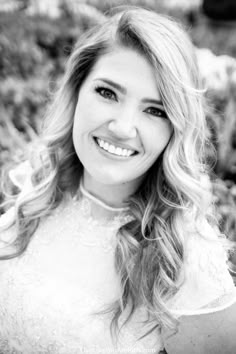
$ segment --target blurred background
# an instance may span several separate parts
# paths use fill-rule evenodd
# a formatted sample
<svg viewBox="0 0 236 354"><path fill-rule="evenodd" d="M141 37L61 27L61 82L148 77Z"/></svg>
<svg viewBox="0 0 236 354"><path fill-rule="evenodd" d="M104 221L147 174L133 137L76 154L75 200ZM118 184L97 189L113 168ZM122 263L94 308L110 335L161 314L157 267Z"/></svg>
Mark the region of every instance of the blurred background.
<svg viewBox="0 0 236 354"><path fill-rule="evenodd" d="M209 132L217 153L217 161L212 170L214 196L221 229L230 239L236 239L236 0L125 0L13 0L0 0L0 170L11 163L19 163L25 156L28 144L37 137L51 94L56 87L56 83L63 73L65 63L74 43L85 30L104 20L105 16L109 16L109 11L113 6L128 5L134 5L152 9L157 12L171 15L181 21L185 26L195 45L202 79L206 89L206 112ZM236 265L236 256L232 255L231 259ZM0 202L4 200L0 188Z"/></svg>

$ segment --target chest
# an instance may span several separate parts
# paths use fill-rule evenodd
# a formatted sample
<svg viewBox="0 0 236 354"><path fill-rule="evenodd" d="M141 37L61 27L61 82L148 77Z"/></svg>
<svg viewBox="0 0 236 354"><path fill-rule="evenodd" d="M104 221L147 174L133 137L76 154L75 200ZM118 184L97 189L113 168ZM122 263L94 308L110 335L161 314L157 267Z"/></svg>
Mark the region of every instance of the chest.
<svg viewBox="0 0 236 354"><path fill-rule="evenodd" d="M101 338L111 341L109 333L109 321L110 315L98 314L119 296L119 284L114 265L114 248L97 242L95 235L82 240L77 230L61 230L58 234L50 235L50 238L45 238L44 228L40 228L30 244L24 255L3 263L0 274L1 289L0 304L0 317L1 337L6 338L12 342L7 344L15 348L23 346L26 353L33 353L38 347L43 352L64 353L62 348L66 344L65 354L69 344L71 354L74 346L78 352L79 345L86 347L92 343L99 345ZM59 345L61 349L55 349L46 352L47 345L55 346Z"/></svg>
<svg viewBox="0 0 236 354"><path fill-rule="evenodd" d="M68 228L54 231L49 237L45 237L45 228L41 227L31 242L25 254L6 263L1 272L1 282L9 291L8 297L15 296L16 293L22 295L22 300L28 304L33 301L36 305L44 301L52 307L60 304L64 306L68 304L75 306L84 308L86 302L96 302L99 306L99 299L103 298L103 302L113 301L119 294L119 282L114 263L115 251L114 238L104 241L102 231L100 230L93 234L88 233L84 234L83 228Z"/></svg>
<svg viewBox="0 0 236 354"><path fill-rule="evenodd" d="M148 338L148 342L138 340L142 333L142 318L138 313L136 318L121 332L118 345L114 345L110 330L111 319L113 314L104 312L112 302L118 299L120 295L120 283L114 265L116 238L116 230L110 228L97 226L83 221L79 223L73 214L67 215L64 211L63 215L55 216L51 223L50 218L42 225L38 229L31 241L26 252L21 256L5 262L1 264L0 275L1 292L0 301L0 352L29 354L36 353L62 354L97 353L100 349L104 351L107 347L115 353L131 348L133 352L142 352L146 347L157 348L161 345L160 338L155 335Z"/></svg>

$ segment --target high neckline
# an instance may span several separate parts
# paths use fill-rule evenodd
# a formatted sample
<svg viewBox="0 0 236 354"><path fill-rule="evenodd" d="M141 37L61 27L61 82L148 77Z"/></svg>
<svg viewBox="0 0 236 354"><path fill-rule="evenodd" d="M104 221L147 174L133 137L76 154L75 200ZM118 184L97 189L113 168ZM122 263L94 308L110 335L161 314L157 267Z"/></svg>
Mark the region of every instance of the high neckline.
<svg viewBox="0 0 236 354"><path fill-rule="evenodd" d="M83 183L83 181L81 181L79 189L82 195L87 198L89 199L96 204L108 211L117 213L124 212L129 210L129 207L116 207L108 205L108 204L101 200L97 197L96 197L84 188Z"/></svg>

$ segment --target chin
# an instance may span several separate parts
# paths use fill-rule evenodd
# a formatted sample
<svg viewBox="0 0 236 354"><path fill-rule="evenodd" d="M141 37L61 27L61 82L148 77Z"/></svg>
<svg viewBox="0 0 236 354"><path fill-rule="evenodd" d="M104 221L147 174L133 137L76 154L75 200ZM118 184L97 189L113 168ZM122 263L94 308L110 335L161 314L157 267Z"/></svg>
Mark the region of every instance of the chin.
<svg viewBox="0 0 236 354"><path fill-rule="evenodd" d="M115 176L103 174L99 175L94 176L94 180L97 180L99 183L107 185L118 185L123 184L128 182L128 180L124 178L120 177L120 179L117 175Z"/></svg>
<svg viewBox="0 0 236 354"><path fill-rule="evenodd" d="M118 185L126 183L131 181L132 179L133 178L130 179L126 176L125 176L118 173L122 171L110 171L106 170L102 171L98 168L99 169L89 171L90 177L91 175L92 180L96 181L99 183L106 185Z"/></svg>

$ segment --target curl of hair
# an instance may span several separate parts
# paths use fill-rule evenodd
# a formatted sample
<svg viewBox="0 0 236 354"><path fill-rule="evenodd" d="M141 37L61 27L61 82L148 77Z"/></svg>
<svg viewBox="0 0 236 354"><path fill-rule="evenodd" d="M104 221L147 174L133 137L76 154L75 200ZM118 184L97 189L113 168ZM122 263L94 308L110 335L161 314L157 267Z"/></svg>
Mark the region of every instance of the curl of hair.
<svg viewBox="0 0 236 354"><path fill-rule="evenodd" d="M207 131L202 103L202 93L198 79L199 75L193 47L182 27L171 19L144 9L133 8L119 12L83 35L77 43L67 64L63 80L47 115L41 138L43 145L43 150L34 153L32 180L33 189L15 202L15 212L12 222L16 224L17 237L14 243L15 251L0 257L3 259L17 256L25 250L40 220L48 215L59 205L65 193L73 194L77 191L83 168L74 150L72 138L73 119L80 87L98 59L104 54L120 46L135 50L146 58L155 69L157 83L166 113L173 126L173 134L165 150L152 167L139 189L132 197L129 202L133 220L122 226L117 234L118 242L115 255L116 267L122 286L122 297L111 307L115 310L111 328L117 329L122 312L131 304L129 315L124 324L128 321L139 306L145 306L149 314L149 321L153 321L153 329L158 326L176 327L176 320L165 304L178 290L181 285L180 273L184 260L184 248L187 229L186 212L191 213L193 233L197 231L194 226L200 224L203 219L210 218L209 209L211 202L211 192L208 183L202 184L208 172L205 162L205 151L207 140Z"/></svg>

